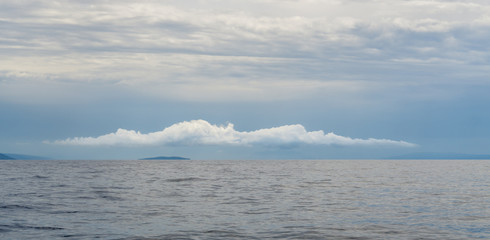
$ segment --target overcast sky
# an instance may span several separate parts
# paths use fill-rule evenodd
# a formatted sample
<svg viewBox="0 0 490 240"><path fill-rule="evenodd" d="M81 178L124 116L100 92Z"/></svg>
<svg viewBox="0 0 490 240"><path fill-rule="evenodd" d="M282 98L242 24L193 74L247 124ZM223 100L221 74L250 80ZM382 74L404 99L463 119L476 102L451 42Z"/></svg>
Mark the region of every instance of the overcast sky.
<svg viewBox="0 0 490 240"><path fill-rule="evenodd" d="M51 1L1 1L0 9L0 152L40 155L57 158L130 159L163 155L177 155L199 159L324 158L378 158L414 152L447 152L489 154L490 136L490 2L483 0L270 0L88 1Z"/></svg>

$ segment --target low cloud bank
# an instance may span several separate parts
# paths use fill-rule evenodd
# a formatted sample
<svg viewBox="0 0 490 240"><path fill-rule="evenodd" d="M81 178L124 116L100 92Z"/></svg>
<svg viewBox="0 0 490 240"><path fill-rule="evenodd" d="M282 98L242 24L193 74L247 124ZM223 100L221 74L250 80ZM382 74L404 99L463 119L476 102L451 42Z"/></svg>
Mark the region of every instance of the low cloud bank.
<svg viewBox="0 0 490 240"><path fill-rule="evenodd" d="M303 126L299 124L276 127L247 132L245 131L241 132L234 129L234 125L230 123L225 126L221 126L213 125L204 120L193 120L177 123L160 131L145 134L138 131L122 129L118 129L115 133L111 133L96 137L76 137L47 143L66 145L97 146L106 145L172 145L176 146L183 145L187 146L192 145L221 145L244 146L264 145L267 146L286 146L303 144L322 145L340 145L344 146L359 145L375 146L380 145L407 147L415 146L415 144L403 141L398 141L386 139L379 139L371 138L365 139L345 137L337 135L331 132L326 134L321 130L308 132Z"/></svg>

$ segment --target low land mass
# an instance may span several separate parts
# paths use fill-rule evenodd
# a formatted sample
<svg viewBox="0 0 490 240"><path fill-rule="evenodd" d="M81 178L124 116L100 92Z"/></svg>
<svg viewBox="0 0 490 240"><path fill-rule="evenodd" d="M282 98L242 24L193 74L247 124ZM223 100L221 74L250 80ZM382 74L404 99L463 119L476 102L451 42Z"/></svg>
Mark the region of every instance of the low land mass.
<svg viewBox="0 0 490 240"><path fill-rule="evenodd" d="M187 158L175 156L159 156L157 157L143 158L139 160L190 160L190 158Z"/></svg>
<svg viewBox="0 0 490 240"><path fill-rule="evenodd" d="M0 153L0 160L13 160L16 159L5 154Z"/></svg>
<svg viewBox="0 0 490 240"><path fill-rule="evenodd" d="M44 157L40 156L27 155L23 154L9 153L0 153L0 160L50 160L51 158Z"/></svg>
<svg viewBox="0 0 490 240"><path fill-rule="evenodd" d="M423 153L413 153L391 157L390 159L456 159L476 159L474 160L483 159L490 159L490 155L480 154L472 154L450 153L445 153L429 152L425 152L427 153L421 152Z"/></svg>

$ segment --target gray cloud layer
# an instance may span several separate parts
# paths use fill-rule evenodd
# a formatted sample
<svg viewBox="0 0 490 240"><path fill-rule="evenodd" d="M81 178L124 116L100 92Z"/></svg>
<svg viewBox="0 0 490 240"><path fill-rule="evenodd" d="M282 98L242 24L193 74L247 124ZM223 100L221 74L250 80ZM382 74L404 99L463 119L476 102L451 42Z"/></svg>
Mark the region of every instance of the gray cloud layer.
<svg viewBox="0 0 490 240"><path fill-rule="evenodd" d="M401 1L352 1L344 0L316 1L281 1L277 0L229 1L212 0L204 1L147 1L135 3L131 1L5 1L0 4L0 53L0 99L37 102L52 99L56 101L65 97L66 92L77 94L76 89L108 87L156 97L195 101L288 99L309 96L328 96L334 99L342 95L357 96L359 92L392 91L420 86L437 88L440 83L458 85L463 81L478 85L488 84L490 49L486 41L490 38L490 2L481 0L465 1L433 0ZM50 90L49 96L39 93Z"/></svg>
<svg viewBox="0 0 490 240"><path fill-rule="evenodd" d="M302 144L325 145L360 146L375 146L379 145L384 146L412 147L416 145L408 142L385 139L363 139L340 136L330 132L326 134L322 131L313 131L309 132L301 125L287 125L273 128L261 129L255 131L245 132L235 130L233 124L222 126L213 125L203 120L188 121L175 124L160 131L145 134L133 130L119 129L115 132L97 137L78 137L54 141L54 144L70 145L93 146L111 145L115 146L120 145L185 145L222 145L245 146L261 145L270 146L288 146Z"/></svg>

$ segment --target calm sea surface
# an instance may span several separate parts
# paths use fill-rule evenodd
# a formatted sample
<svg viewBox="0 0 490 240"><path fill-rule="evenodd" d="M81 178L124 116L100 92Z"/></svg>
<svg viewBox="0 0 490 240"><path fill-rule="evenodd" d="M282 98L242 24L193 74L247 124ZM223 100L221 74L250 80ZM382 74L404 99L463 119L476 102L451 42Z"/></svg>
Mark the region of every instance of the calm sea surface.
<svg viewBox="0 0 490 240"><path fill-rule="evenodd" d="M387 161L362 160L284 161L270 160L266 161L0 161L0 239L257 239L490 239L490 161Z"/></svg>

